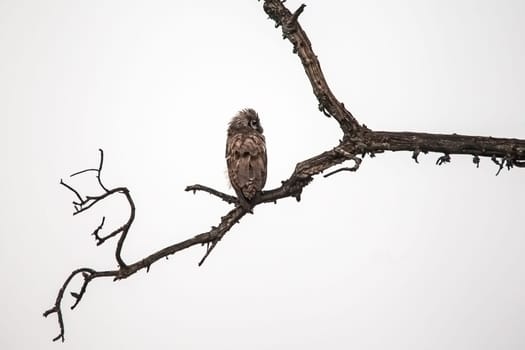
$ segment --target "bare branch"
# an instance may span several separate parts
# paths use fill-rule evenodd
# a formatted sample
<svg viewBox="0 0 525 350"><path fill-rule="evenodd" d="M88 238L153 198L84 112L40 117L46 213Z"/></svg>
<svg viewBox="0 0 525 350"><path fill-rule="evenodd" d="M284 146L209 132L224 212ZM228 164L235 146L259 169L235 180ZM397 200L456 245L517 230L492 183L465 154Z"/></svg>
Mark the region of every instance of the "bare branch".
<svg viewBox="0 0 525 350"><path fill-rule="evenodd" d="M297 20L298 16L304 9L303 5L293 15L280 0L266 0L263 7L268 16L278 25L282 25L283 36L290 41L299 57L319 103L318 109L328 116L333 116L339 124L344 134L344 138L341 147L347 150L351 153L356 152L373 154L386 151L412 151L412 157L417 163L419 153L435 152L446 154L468 154L480 157L491 157L495 155L499 157L508 157L510 164L525 160L525 140L458 135L456 134L450 135L408 132L398 132L372 131L364 125L360 125L351 113L338 101L329 88L316 55L313 51L310 41ZM449 158L445 156L440 159L440 164L444 163Z"/></svg>
<svg viewBox="0 0 525 350"><path fill-rule="evenodd" d="M305 4L301 4L299 8L293 13L289 21L289 23L287 23L287 26L296 28L298 23L297 22L299 17L304 10L304 9L306 6Z"/></svg>
<svg viewBox="0 0 525 350"><path fill-rule="evenodd" d="M69 176L73 177L84 173L93 171L97 173L96 177L99 184L102 189L106 192L108 192L108 190L104 185L101 180L101 173L103 165L104 159L104 154L102 149L99 149L100 154L100 158L99 167L95 169L96 168L85 169L74 173Z"/></svg>
<svg viewBox="0 0 525 350"><path fill-rule="evenodd" d="M99 196L87 196L84 201L75 189L61 181L61 184L73 192L80 200L79 206L75 205L75 214L86 211L94 205L115 194L125 194L131 211L126 223L105 236L100 236L100 231L105 223L105 217L102 218L101 222L93 232L98 246L110 238L120 234L119 240L115 251L115 255L119 268L115 270L99 271L89 268L80 268L73 271L66 280L59 291L53 307L44 312L45 318L53 313L57 313L60 332L58 336L53 339L55 341L59 339L64 340L65 331L61 306L65 291L74 277L81 273L84 279L80 292L70 292L75 301L71 308L72 310L78 305L85 293L88 285L93 280L100 277L112 277L116 280L124 279L143 269L149 270L151 265L162 258L166 258L170 255L195 245L208 244L208 248L205 257L199 262L200 266L227 231L247 213L242 207L236 207L223 217L219 225L206 232L162 249L134 263L129 265L124 262L121 256L123 244L134 220L136 208L134 202L128 189L124 187L119 187L109 190L105 188L105 193ZM237 201L232 197L204 186L196 185L195 190L203 190L218 195L225 200ZM97 175L100 176L102 165L97 170Z"/></svg>
<svg viewBox="0 0 525 350"><path fill-rule="evenodd" d="M93 235L94 235L97 242L97 245L99 245L103 243L104 239L99 236L99 232L102 228L105 222L105 216L103 216L102 220L98 227L96 228L92 234Z"/></svg>
<svg viewBox="0 0 525 350"><path fill-rule="evenodd" d="M293 46L293 52L298 54L319 103L318 108L326 115L333 116L340 125L345 134L357 133L364 129L342 103L338 101L331 91L326 81L322 72L321 67L316 55L313 51L309 40L298 21L298 17L304 11L304 4L293 14L285 7L282 1L278 0L265 0L263 8L270 18L275 21L277 27L282 24L282 29L283 37L289 40Z"/></svg>
<svg viewBox="0 0 525 350"><path fill-rule="evenodd" d="M43 316L46 317L53 313L57 313L57 315L60 331L59 335L52 339L55 341L61 339L62 342L64 342L64 325L61 304L64 293L71 280L78 274L81 273L93 274L95 271L91 269L87 268L81 268L72 272L68 277L60 289L53 307L47 310L43 314ZM75 303L72 307L76 307L79 300L83 295L82 290L78 295L77 301Z"/></svg>
<svg viewBox="0 0 525 350"><path fill-rule="evenodd" d="M197 191L203 191L220 198L229 204L238 204L238 199L235 197L213 189L209 187L197 184L195 185L187 186L184 191L193 191L194 195Z"/></svg>
<svg viewBox="0 0 525 350"><path fill-rule="evenodd" d="M476 136L471 136L455 134L434 134L418 132L403 132L369 131L361 140L364 150L368 152L401 151L412 151L419 150L423 152L433 152L446 154L471 155L481 157L508 157L515 160L525 160L525 140L506 138L500 138Z"/></svg>
<svg viewBox="0 0 525 350"><path fill-rule="evenodd" d="M107 192L108 192L108 190L104 185L102 182L101 177L101 173L103 165L104 159L104 154L102 149L99 149L100 155L100 161L98 170L97 175L97 179L99 183L100 186Z"/></svg>
<svg viewBox="0 0 525 350"><path fill-rule="evenodd" d="M86 169L79 171L76 172L71 174L70 177L74 177L81 174L94 171L94 172L98 172L99 170L100 169L90 168L88 169Z"/></svg>
<svg viewBox="0 0 525 350"><path fill-rule="evenodd" d="M66 184L61 178L60 183L62 185L71 191L75 194L79 201L80 202L73 202L73 204L76 204L81 205L79 204L83 202L83 200L79 193L73 188L70 185Z"/></svg>
<svg viewBox="0 0 525 350"><path fill-rule="evenodd" d="M331 172L323 176L326 178L342 171L347 171L354 172L358 170L362 161L363 160L358 157L355 157L351 158L355 163L353 167L344 167Z"/></svg>
<svg viewBox="0 0 525 350"><path fill-rule="evenodd" d="M151 265L161 259L193 246L207 244L208 247L204 256L199 263L199 266L203 264L217 244L223 237L248 211L241 206L237 206L222 217L218 226L212 228L208 231L162 249L142 259L131 264L125 264L121 257L122 246L134 220L136 209L132 198L128 189L124 187L118 187L110 190L99 196L87 196L85 201L81 202L81 209L77 210L75 214L86 211L96 204L116 193L125 194L130 208L130 216L125 224L104 237L98 235L105 222L104 218L93 233L97 240L97 244L101 244L107 239L120 233L119 239L115 253L119 268L115 270L97 271L90 268L81 268L73 271L59 291L54 307L45 312L44 317L56 311L61 332L55 340L64 339L64 327L61 308L61 304L65 290L74 276L80 273L86 273L82 287L79 293L71 294L76 300L74 306L76 307L85 293L88 283L99 277L112 277L116 280L124 279L143 269L149 270ZM289 179L285 180L280 187L262 193L257 196L252 204L255 206L262 203L275 202L282 198L293 197L300 201L302 189L312 181L312 176L320 173L331 166L341 163L353 156L345 150L339 146L331 150L323 153L298 164ZM195 185L187 187L187 190L202 190L217 196L224 200L229 199L233 201L228 195L204 186Z"/></svg>
<svg viewBox="0 0 525 350"><path fill-rule="evenodd" d="M71 310L75 309L78 304L81 300L83 296L84 295L88 284L91 280L93 275L92 273L84 272L83 271L82 275L84 279L79 293L72 292L70 293L75 299L75 303L71 306Z"/></svg>
<svg viewBox="0 0 525 350"><path fill-rule="evenodd" d="M218 242L218 240L216 240L210 243L207 243L207 247L206 252L202 259L199 261L198 266L202 266L202 265L209 255L213 249L214 249Z"/></svg>

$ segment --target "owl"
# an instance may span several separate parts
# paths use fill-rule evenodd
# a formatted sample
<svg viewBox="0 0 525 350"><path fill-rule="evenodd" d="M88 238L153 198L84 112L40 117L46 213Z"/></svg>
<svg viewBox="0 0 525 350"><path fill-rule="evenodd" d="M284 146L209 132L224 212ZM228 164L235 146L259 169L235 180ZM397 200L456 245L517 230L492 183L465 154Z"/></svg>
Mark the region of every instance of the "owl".
<svg viewBox="0 0 525 350"><path fill-rule="evenodd" d="M267 174L267 159L265 139L258 115L253 109L243 109L234 116L230 122L227 132L226 157L229 179L237 195L240 205L250 212L253 206L251 202L255 197L263 188L266 182Z"/></svg>

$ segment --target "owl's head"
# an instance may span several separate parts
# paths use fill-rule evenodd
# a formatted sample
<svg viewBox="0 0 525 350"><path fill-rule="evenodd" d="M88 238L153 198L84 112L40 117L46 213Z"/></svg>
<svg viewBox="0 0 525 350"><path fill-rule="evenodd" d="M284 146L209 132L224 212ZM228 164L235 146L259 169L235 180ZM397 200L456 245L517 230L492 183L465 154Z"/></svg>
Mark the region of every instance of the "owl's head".
<svg viewBox="0 0 525 350"><path fill-rule="evenodd" d="M233 117L229 124L228 133L241 131L245 132L250 131L255 131L262 134L263 133L263 129L260 123L259 117L256 111L250 108L248 108L240 111Z"/></svg>

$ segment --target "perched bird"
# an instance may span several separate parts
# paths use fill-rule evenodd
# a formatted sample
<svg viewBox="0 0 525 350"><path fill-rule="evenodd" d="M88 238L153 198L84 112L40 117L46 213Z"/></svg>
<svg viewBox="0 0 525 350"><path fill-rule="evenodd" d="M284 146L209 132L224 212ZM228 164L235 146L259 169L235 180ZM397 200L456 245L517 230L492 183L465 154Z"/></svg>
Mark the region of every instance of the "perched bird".
<svg viewBox="0 0 525 350"><path fill-rule="evenodd" d="M263 135L263 130L257 113L252 109L243 109L236 114L231 120L227 131L226 158L229 178L232 186L236 193L241 206L250 212L253 206L251 202L255 197L263 188L266 182L267 174L267 159L265 139Z"/></svg>

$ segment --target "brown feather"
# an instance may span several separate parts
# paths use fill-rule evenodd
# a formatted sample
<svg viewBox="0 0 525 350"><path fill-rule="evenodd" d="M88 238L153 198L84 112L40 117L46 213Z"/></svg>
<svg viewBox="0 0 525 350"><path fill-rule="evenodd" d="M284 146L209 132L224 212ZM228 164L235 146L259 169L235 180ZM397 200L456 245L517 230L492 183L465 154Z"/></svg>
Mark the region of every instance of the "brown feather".
<svg viewBox="0 0 525 350"><path fill-rule="evenodd" d="M242 110L237 116L233 118L229 128L226 149L226 157L230 181L237 195L242 203L251 201L263 188L266 182L267 172L267 160L265 140L260 126L258 117L255 111L251 110ZM256 119L257 124L249 122Z"/></svg>

